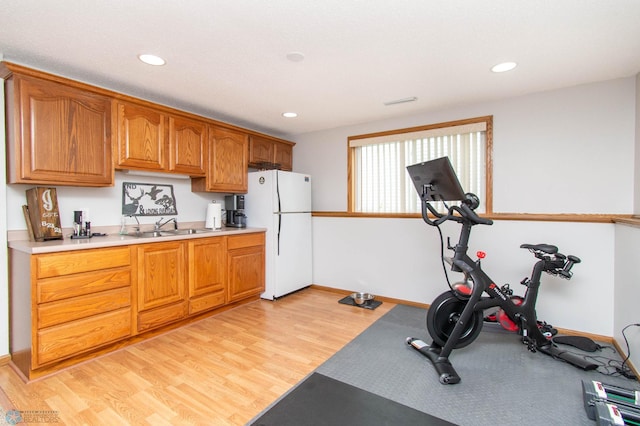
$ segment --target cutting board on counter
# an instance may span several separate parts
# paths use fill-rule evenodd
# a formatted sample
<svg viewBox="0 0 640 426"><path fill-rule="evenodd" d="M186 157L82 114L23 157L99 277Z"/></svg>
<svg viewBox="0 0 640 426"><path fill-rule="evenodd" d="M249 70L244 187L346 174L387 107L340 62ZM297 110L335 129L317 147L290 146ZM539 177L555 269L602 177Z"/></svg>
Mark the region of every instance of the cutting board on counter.
<svg viewBox="0 0 640 426"><path fill-rule="evenodd" d="M60 217L58 208L57 193L55 188L35 187L26 191L28 214L33 234L34 240L40 242L50 240L63 239Z"/></svg>

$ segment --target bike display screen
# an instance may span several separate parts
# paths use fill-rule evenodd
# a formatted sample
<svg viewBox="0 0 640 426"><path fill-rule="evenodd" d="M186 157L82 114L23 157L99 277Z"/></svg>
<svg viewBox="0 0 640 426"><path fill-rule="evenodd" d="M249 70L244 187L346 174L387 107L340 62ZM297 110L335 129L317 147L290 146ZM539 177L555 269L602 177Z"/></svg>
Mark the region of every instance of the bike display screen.
<svg viewBox="0 0 640 426"><path fill-rule="evenodd" d="M465 194L448 157L442 157L436 159L407 166L407 170L419 196L426 201L461 201L465 199Z"/></svg>

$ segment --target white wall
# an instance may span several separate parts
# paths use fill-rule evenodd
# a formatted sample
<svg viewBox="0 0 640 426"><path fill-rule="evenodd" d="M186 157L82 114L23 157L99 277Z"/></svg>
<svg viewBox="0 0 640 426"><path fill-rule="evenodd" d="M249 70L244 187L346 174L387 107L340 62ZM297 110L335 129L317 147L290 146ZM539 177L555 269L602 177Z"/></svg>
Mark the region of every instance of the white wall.
<svg viewBox="0 0 640 426"><path fill-rule="evenodd" d="M640 366L640 327L631 327L626 330L623 337L622 332L623 328L630 324L640 324L640 310L638 304L640 300L640 272L638 268L640 264L640 252L638 248L640 240L640 228L628 225L616 225L615 238L615 281L614 318L615 332L614 337L623 349L627 349L624 337L628 339L631 355L630 360L635 367Z"/></svg>
<svg viewBox="0 0 640 426"><path fill-rule="evenodd" d="M9 299L8 292L8 265L7 250L0 250L0 358L9 354L9 346L8 303ZM0 164L5 164L5 142L4 97L4 81L0 78L0 118L0 157ZM7 247L7 224L6 226L7 218L5 209L0 208L0 247ZM0 173L0 199L6 201L6 182L5 173ZM2 55L0 55L0 62L2 59Z"/></svg>
<svg viewBox="0 0 640 426"><path fill-rule="evenodd" d="M634 204L635 78L624 78L482 104L471 105L440 111L296 136L295 169L314 175L313 211L345 211L347 204L347 136L487 115L494 116L494 211L522 213L596 213L631 214ZM549 243L558 245L561 251L581 257L584 262L574 268L574 278L568 282L552 277L544 278L538 308L539 317L555 326L597 334L614 336L614 266L615 228L612 224L512 221L497 221L492 227L476 226L471 237L470 252L481 249L488 253L484 267L498 283L510 282L518 294L523 290L518 281L530 274L533 263L531 255L518 247L523 243ZM439 262L439 242L436 231L417 219L375 219L314 217L314 280L315 284L352 290L369 290L377 294L428 303L438 294L447 289ZM454 238L458 230L450 225L445 232Z"/></svg>
<svg viewBox="0 0 640 426"><path fill-rule="evenodd" d="M634 203L634 215L640 215L640 71L636 76L636 100L635 109L636 117L635 140L635 180Z"/></svg>
<svg viewBox="0 0 640 426"><path fill-rule="evenodd" d="M313 208L317 211L347 211L347 136L356 135L487 115L494 116L494 187L494 212L546 213L593 213L630 214L633 210L635 106L635 79L630 77L488 103L463 106L456 108L295 136L294 167L314 176Z"/></svg>
<svg viewBox="0 0 640 426"><path fill-rule="evenodd" d="M616 225L615 240L615 286L614 309L614 337L624 349L628 343L631 355L630 359L632 364L636 367L640 366L640 327L630 326L623 335L622 330L630 324L640 324L640 316L638 306L640 299L640 273L638 269L640 262L640 228L623 224ZM636 96L635 165L634 215L640 215L640 72L636 77Z"/></svg>
<svg viewBox="0 0 640 426"><path fill-rule="evenodd" d="M543 275L537 310L538 318L558 327L609 336L613 336L614 308L613 278L614 272L614 224L496 221L492 227L478 226L474 228L469 246L470 255L481 249L488 254L483 261L483 269L500 285L508 282L516 294L523 295L526 288L518 283L525 277L530 276L535 259L528 251L518 248L523 243L554 243L563 253L578 255L583 261L574 267L574 277L569 281L548 275ZM359 291L367 291L378 295L429 304L439 294L448 289L440 259L440 245L437 230L428 226L420 219L386 219L372 218L350 219L330 217L315 217L313 223L314 283L331 287ZM447 224L442 227L445 237L450 236L453 244L457 241L459 225ZM462 275L449 272L451 282L458 281Z"/></svg>

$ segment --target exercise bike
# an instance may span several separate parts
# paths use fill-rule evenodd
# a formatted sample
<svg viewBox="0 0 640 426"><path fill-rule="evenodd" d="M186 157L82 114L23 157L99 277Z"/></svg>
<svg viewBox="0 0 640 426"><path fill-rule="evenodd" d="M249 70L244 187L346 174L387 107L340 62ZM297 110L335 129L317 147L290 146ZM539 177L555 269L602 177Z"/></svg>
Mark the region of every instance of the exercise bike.
<svg viewBox="0 0 640 426"><path fill-rule="evenodd" d="M461 224L460 238L454 247L448 241L447 248L453 251L453 257L445 257L442 252L443 266L448 263L452 271L464 273L464 281L452 285L450 290L436 297L427 312L427 329L433 341L430 345L416 338L407 338L407 342L432 362L442 384L456 384L461 380L449 359L451 352L471 344L480 334L484 321L486 309L499 308L497 318L517 330L530 351L538 351L563 360L586 370L594 370L597 365L569 352L557 348L539 328L535 308L542 272L567 279L572 277L571 268L581 261L577 256L560 254L557 247L549 244L523 244L519 246L532 252L536 259L531 276L520 282L527 288L523 298L515 296L507 283L500 288L481 268L481 259L485 254L478 251L478 260L471 259L467 253L471 230L474 225L492 225L493 221L479 216L474 210L479 206L479 197L470 193L464 193L447 156L438 159L406 167L421 198L423 220L430 225L436 227L449 220ZM439 213L431 204L436 201L443 201L447 213ZM459 205L447 206L446 201L460 201Z"/></svg>

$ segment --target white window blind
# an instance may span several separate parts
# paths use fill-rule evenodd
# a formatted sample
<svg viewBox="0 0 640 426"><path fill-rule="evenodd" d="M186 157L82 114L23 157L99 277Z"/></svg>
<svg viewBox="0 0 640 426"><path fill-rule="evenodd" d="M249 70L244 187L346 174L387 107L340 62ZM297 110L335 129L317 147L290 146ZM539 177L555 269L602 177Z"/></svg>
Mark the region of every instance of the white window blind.
<svg viewBox="0 0 640 426"><path fill-rule="evenodd" d="M354 208L356 212L377 213L421 213L420 200L406 171L406 166L445 156L449 157L464 191L474 193L481 199L481 206L477 211L482 214L486 190L486 121L462 125L438 128L408 133L388 134L373 137L355 138L349 140L349 146L352 151L354 168ZM442 203L437 203L436 208L443 210Z"/></svg>

